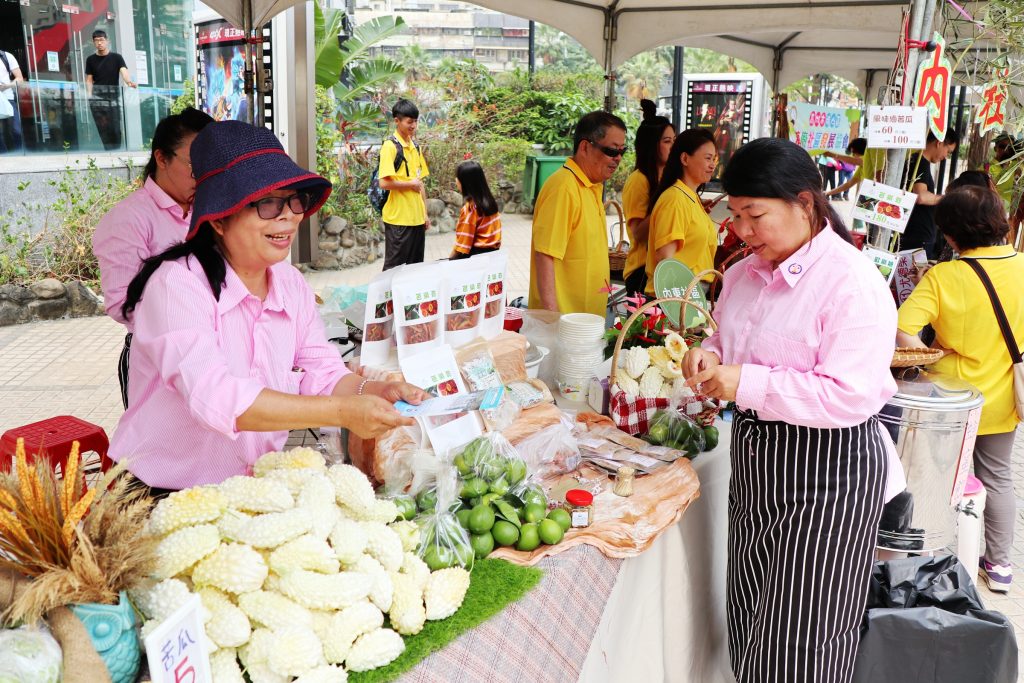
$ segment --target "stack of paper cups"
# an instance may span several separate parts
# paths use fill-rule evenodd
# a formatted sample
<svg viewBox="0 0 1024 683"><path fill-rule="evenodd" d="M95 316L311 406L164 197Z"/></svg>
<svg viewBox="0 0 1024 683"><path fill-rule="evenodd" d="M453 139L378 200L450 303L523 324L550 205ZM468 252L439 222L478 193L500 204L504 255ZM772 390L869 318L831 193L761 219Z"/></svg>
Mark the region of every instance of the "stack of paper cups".
<svg viewBox="0 0 1024 683"><path fill-rule="evenodd" d="M571 313L561 316L558 327L559 360L558 369L558 388L563 397L576 401L585 401L589 382L595 368L604 361L604 344L605 320L601 316L585 313Z"/></svg>

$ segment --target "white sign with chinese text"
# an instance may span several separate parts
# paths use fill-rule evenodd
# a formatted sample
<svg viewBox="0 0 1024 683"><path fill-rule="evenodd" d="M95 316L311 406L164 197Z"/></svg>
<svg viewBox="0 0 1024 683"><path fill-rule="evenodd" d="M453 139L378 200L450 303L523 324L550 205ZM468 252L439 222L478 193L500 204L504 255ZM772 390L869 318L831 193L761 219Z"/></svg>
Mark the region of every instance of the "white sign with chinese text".
<svg viewBox="0 0 1024 683"><path fill-rule="evenodd" d="M871 106L868 110L868 147L875 149L924 149L927 140L928 118L928 111L925 107L884 106Z"/></svg>
<svg viewBox="0 0 1024 683"><path fill-rule="evenodd" d="M59 56L58 52L54 51L46 51L47 63L47 70L51 72L60 72Z"/></svg>
<svg viewBox="0 0 1024 683"><path fill-rule="evenodd" d="M213 683L203 623L201 602L198 596L192 595L189 599L145 638L146 653L152 683Z"/></svg>
<svg viewBox="0 0 1024 683"><path fill-rule="evenodd" d="M897 258L896 254L869 246L865 246L862 253L873 262L885 279L887 283L891 282L896 269Z"/></svg>
<svg viewBox="0 0 1024 683"><path fill-rule="evenodd" d="M788 107L788 115L791 123L790 130L790 140L808 150L826 150L844 153L850 141L851 124L847 109L834 108L805 103L794 103ZM859 121L860 111L856 110L856 116Z"/></svg>
<svg viewBox="0 0 1024 683"><path fill-rule="evenodd" d="M914 277L922 256L926 265L927 261L924 250L920 249L901 250L897 253L898 259L896 267L894 284L897 298L897 305L902 305L907 299L915 287Z"/></svg>
<svg viewBox="0 0 1024 683"><path fill-rule="evenodd" d="M872 224L901 233L905 230L910 214L917 199L916 194L869 180L861 182L858 196L851 214L852 218L859 219Z"/></svg>
<svg viewBox="0 0 1024 683"><path fill-rule="evenodd" d="M173 72L173 77L175 82L182 82L182 70L181 65L176 64L172 66Z"/></svg>
<svg viewBox="0 0 1024 683"><path fill-rule="evenodd" d="M146 51L136 50L136 75L135 82L139 85L149 85L148 74L148 55Z"/></svg>

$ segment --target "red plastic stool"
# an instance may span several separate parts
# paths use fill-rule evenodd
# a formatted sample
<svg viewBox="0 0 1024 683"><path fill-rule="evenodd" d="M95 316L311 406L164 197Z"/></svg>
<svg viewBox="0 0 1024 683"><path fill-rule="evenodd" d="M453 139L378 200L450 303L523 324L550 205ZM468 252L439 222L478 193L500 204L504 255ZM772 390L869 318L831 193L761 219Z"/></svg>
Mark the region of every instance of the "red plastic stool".
<svg viewBox="0 0 1024 683"><path fill-rule="evenodd" d="M62 474L67 471L67 459L74 441L79 441L80 453L94 450L100 457L100 471L105 472L111 467L112 463L107 454L109 443L108 437L102 427L71 416L63 415L7 430L0 438L0 467L9 468L7 458L15 455L18 437L24 439L27 453L31 458L38 452L43 452L53 465L60 465Z"/></svg>

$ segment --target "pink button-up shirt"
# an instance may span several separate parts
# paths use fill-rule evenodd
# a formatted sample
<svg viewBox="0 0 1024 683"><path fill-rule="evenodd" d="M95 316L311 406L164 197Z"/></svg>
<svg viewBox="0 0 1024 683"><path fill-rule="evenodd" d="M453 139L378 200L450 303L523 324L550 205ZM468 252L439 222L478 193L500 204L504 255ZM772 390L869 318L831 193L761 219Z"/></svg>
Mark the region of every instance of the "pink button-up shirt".
<svg viewBox="0 0 1024 683"><path fill-rule="evenodd" d="M311 290L297 269L282 261L271 268L269 293L264 301L251 294L229 266L219 301L215 299L203 270L194 257L163 264L151 278L133 315L135 327L129 372L129 408L122 417L111 441L110 454L115 461L129 458L129 470L149 486L174 489L219 482L231 476L247 473L259 455L283 448L289 432L239 432L235 419L248 409L264 387L291 394L328 395L348 371L335 348L327 341Z"/></svg>
<svg viewBox="0 0 1024 683"><path fill-rule="evenodd" d="M878 413L897 388L890 371L896 328L896 307L881 275L872 263L828 227L776 268L758 255L749 256L728 270L715 312L720 329L701 345L719 356L724 364L742 365L736 400L738 407L756 411L760 419L816 428L838 428L859 425ZM886 499L905 488L903 473L888 433L879 427L889 451L889 476Z"/></svg>
<svg viewBox="0 0 1024 683"><path fill-rule="evenodd" d="M184 215L180 206L152 178L147 178L143 186L112 208L98 223L92 239L93 248L99 262L104 305L108 315L133 331L134 323L125 320L121 313L128 285L138 272L144 259L157 254L184 240L189 228L191 211Z"/></svg>

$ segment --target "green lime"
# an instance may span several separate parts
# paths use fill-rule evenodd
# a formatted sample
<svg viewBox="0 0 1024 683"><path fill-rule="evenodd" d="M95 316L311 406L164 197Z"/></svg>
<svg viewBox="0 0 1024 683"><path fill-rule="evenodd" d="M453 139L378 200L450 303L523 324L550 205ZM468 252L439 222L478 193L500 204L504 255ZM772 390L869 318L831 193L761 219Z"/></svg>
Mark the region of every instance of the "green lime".
<svg viewBox="0 0 1024 683"><path fill-rule="evenodd" d="M495 516L494 512L489 505L480 504L473 508L468 517L468 527L471 532L475 534L480 534L491 530L495 522Z"/></svg>
<svg viewBox="0 0 1024 683"><path fill-rule="evenodd" d="M480 497L480 503L488 505L501 498L501 496L495 493L487 493Z"/></svg>
<svg viewBox="0 0 1024 683"><path fill-rule="evenodd" d="M482 497L477 496L468 499L468 507L475 507L483 502Z"/></svg>
<svg viewBox="0 0 1024 683"><path fill-rule="evenodd" d="M563 508L555 508L548 513L547 518L555 521L561 528L563 532L569 529L571 525L571 517L567 510Z"/></svg>
<svg viewBox="0 0 1024 683"><path fill-rule="evenodd" d="M471 515L471 509L467 508L459 509L455 514L461 526L465 528L469 528L469 523Z"/></svg>
<svg viewBox="0 0 1024 683"><path fill-rule="evenodd" d="M453 464L457 469L460 475L464 477L468 476L472 472L472 468L466 461L464 454L460 452L453 460Z"/></svg>
<svg viewBox="0 0 1024 683"><path fill-rule="evenodd" d="M647 435L654 444L659 444L664 443L668 436L668 428L663 422L650 427Z"/></svg>
<svg viewBox="0 0 1024 683"><path fill-rule="evenodd" d="M517 550L529 552L535 550L540 544L541 540L539 534L537 525L533 523L527 523L522 526L519 539L515 546Z"/></svg>
<svg viewBox="0 0 1024 683"><path fill-rule="evenodd" d="M488 492L488 482L482 478L478 477L474 477L464 482L462 489L460 494L462 498L472 498L482 496Z"/></svg>
<svg viewBox="0 0 1024 683"><path fill-rule="evenodd" d="M535 484L528 487L520 496L524 503L524 504L537 503L547 506L547 498L540 486Z"/></svg>
<svg viewBox="0 0 1024 683"><path fill-rule="evenodd" d="M527 468L524 461L516 459L510 459L506 465L505 472L510 483L514 485L525 479L527 472Z"/></svg>
<svg viewBox="0 0 1024 683"><path fill-rule="evenodd" d="M508 492L510 485L504 474L503 474L490 483L489 488L490 492L498 495L499 497Z"/></svg>
<svg viewBox="0 0 1024 683"><path fill-rule="evenodd" d="M416 497L416 504L420 511L427 512L433 511L436 507L436 489L423 489Z"/></svg>
<svg viewBox="0 0 1024 683"><path fill-rule="evenodd" d="M703 428L705 443L705 450L712 450L718 445L720 436L719 429L711 425Z"/></svg>
<svg viewBox="0 0 1024 683"><path fill-rule="evenodd" d="M417 505L414 499L409 496L397 496L392 499L396 506L402 519L411 520L416 516L417 510Z"/></svg>
<svg viewBox="0 0 1024 683"><path fill-rule="evenodd" d="M495 523L491 530L494 541L499 545L504 546L510 546L516 543L520 536L519 529L513 524L507 521L501 520Z"/></svg>
<svg viewBox="0 0 1024 683"><path fill-rule="evenodd" d="M560 542L564 535L564 531L558 522L549 518L541 520L538 526L538 531L540 539L543 543L550 545L554 545Z"/></svg>
<svg viewBox="0 0 1024 683"><path fill-rule="evenodd" d="M493 551L495 544L494 538L490 532L485 532L480 534L472 534L470 541L472 547L476 558L481 559L485 558Z"/></svg>
<svg viewBox="0 0 1024 683"><path fill-rule="evenodd" d="M538 503L529 503L524 509L522 516L523 521L529 523L536 523L545 518L546 511L546 507Z"/></svg>
<svg viewBox="0 0 1024 683"><path fill-rule="evenodd" d="M424 551L422 558L432 572L444 568L453 566L455 562L455 555L452 550L444 546L440 546L435 544L430 544Z"/></svg>
<svg viewBox="0 0 1024 683"><path fill-rule="evenodd" d="M467 568L471 568L473 564L474 554L474 548L471 541L467 543L460 540L453 539L454 546L451 552L454 560L447 566L452 566L459 565Z"/></svg>

